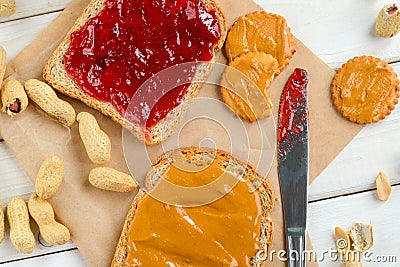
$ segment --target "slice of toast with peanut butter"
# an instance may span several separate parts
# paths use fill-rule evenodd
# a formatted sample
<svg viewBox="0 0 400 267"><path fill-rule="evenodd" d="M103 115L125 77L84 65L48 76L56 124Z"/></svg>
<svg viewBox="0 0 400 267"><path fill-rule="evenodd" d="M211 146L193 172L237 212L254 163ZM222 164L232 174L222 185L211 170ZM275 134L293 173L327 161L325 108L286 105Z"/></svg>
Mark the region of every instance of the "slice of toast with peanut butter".
<svg viewBox="0 0 400 267"><path fill-rule="evenodd" d="M150 191L150 195L141 189L132 203L125 222L111 267L124 266L209 266L261 266L265 258L261 256L268 251L268 247L272 241L273 226L270 213L274 205L275 196L271 185L258 174L253 167L234 158L229 153L218 150L191 147L170 152L161 156L149 171L146 178L147 187ZM164 191L167 195L157 193L161 186L166 180L178 187L177 191L173 190ZM212 186L223 180L220 198L207 198L220 188ZM180 198L178 192L183 188L190 193L184 198ZM228 183L229 179L236 181L234 185ZM199 194L195 193L197 189L203 190Z"/></svg>

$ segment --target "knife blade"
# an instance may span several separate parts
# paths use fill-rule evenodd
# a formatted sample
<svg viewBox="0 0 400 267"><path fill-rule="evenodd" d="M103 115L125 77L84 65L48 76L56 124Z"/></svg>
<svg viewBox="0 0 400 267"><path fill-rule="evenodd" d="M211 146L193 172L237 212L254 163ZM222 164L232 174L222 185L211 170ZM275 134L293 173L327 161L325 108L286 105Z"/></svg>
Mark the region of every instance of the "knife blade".
<svg viewBox="0 0 400 267"><path fill-rule="evenodd" d="M289 267L295 266L302 267L306 266L305 255L306 244L305 240L307 209L309 172L308 163L309 157L308 134L308 80L307 71L302 69L296 68L286 84L282 93L279 111L278 132L278 170L283 204L286 235L286 252Z"/></svg>

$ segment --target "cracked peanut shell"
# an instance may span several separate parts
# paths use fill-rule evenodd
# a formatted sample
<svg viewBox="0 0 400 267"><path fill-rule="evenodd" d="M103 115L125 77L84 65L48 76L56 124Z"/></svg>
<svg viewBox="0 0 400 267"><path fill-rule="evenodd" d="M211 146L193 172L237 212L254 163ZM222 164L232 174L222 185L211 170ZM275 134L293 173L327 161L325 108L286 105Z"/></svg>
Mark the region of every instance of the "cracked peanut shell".
<svg viewBox="0 0 400 267"><path fill-rule="evenodd" d="M376 22L376 33L381 37L386 38L390 38L396 35L400 32L400 11L398 6L394 3L393 4L389 4L383 7L379 13Z"/></svg>
<svg viewBox="0 0 400 267"><path fill-rule="evenodd" d="M8 80L3 86L1 91L2 111L6 113L6 114L10 116L14 116L24 112L27 107L29 102L28 97L25 91L23 85L19 81L15 80Z"/></svg>
<svg viewBox="0 0 400 267"><path fill-rule="evenodd" d="M4 16L5 17L13 15L16 11L16 1L14 0L0 0L0 16Z"/></svg>
<svg viewBox="0 0 400 267"><path fill-rule="evenodd" d="M353 242L353 246L355 250L359 252L363 252L369 249L373 246L374 241L373 240L373 229L372 225L358 222L353 225L353 226L349 233L350 238Z"/></svg>

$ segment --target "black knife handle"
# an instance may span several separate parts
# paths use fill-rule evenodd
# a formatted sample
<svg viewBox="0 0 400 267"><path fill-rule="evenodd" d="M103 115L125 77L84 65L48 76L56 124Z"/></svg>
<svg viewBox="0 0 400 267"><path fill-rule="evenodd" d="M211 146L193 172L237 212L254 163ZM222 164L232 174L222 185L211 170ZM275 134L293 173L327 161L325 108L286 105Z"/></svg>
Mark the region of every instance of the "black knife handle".
<svg viewBox="0 0 400 267"><path fill-rule="evenodd" d="M306 267L305 240L305 230L301 229L292 229L294 230L289 229L287 232L287 255L288 267Z"/></svg>

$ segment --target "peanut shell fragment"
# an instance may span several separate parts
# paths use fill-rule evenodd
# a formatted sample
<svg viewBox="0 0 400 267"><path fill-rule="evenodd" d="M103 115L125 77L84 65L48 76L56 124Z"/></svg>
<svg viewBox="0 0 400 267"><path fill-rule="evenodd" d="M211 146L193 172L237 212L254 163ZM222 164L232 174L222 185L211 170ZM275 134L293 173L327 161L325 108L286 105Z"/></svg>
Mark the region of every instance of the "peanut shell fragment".
<svg viewBox="0 0 400 267"><path fill-rule="evenodd" d="M383 7L379 13L376 22L376 32L379 36L384 38L388 38L392 37L396 35L400 32L400 10L398 6L394 3L393 4L389 4Z"/></svg>
<svg viewBox="0 0 400 267"><path fill-rule="evenodd" d="M54 245L62 245L66 243L70 240L70 233L67 227L56 221L53 209L51 205L48 201L44 200L39 197L34 193L30 198L28 202L29 213L39 226L40 233L44 240L48 243Z"/></svg>
<svg viewBox="0 0 400 267"><path fill-rule="evenodd" d="M4 16L5 17L13 15L16 11L16 1L14 0L0 0L0 16Z"/></svg>
<svg viewBox="0 0 400 267"><path fill-rule="evenodd" d="M3 106L1 110L7 114L7 115L12 116L22 113L26 109L28 105L28 97L25 91L23 85L19 81L15 80L9 80L3 85L1 92L1 98Z"/></svg>
<svg viewBox="0 0 400 267"><path fill-rule="evenodd" d="M4 211L3 213L1 198L0 200L0 244L4 239Z"/></svg>
<svg viewBox="0 0 400 267"><path fill-rule="evenodd" d="M89 175L89 182L95 187L105 190L117 192L128 192L134 190L139 185L134 181L133 177L128 174L121 172L111 168L105 167L98 167L93 169L92 169Z"/></svg>
<svg viewBox="0 0 400 267"><path fill-rule="evenodd" d="M344 261L342 265L342 267L362 267L361 258L359 252L353 250L349 251L351 250L347 251L344 257Z"/></svg>
<svg viewBox="0 0 400 267"><path fill-rule="evenodd" d="M62 124L68 127L70 127L75 121L76 114L74 108L67 102L59 98L53 88L47 84L43 82L36 79L31 79L25 82L25 89L30 99L32 100L42 109L49 115L57 120Z"/></svg>
<svg viewBox="0 0 400 267"><path fill-rule="evenodd" d="M361 261L351 260L345 260L342 265L342 267L362 267L362 265Z"/></svg>
<svg viewBox="0 0 400 267"><path fill-rule="evenodd" d="M0 87L3 81L4 76L6 69L6 52L4 48L0 45Z"/></svg>
<svg viewBox="0 0 400 267"><path fill-rule="evenodd" d="M383 201L387 201L388 200L390 196L392 191L390 182L388 177L386 173L384 172L379 172L377 177L376 178L377 194L379 199Z"/></svg>
<svg viewBox="0 0 400 267"><path fill-rule="evenodd" d="M363 252L369 249L373 246L373 229L372 225L368 225L363 223L358 222L353 225L353 226L349 233L349 235L353 242L353 246L356 251Z"/></svg>
<svg viewBox="0 0 400 267"><path fill-rule="evenodd" d="M35 183L35 190L38 196L43 199L47 199L53 196L60 186L64 175L64 165L61 159L57 156L53 156L45 159L41 165L36 178Z"/></svg>
<svg viewBox="0 0 400 267"><path fill-rule="evenodd" d="M339 252L344 253L349 250L350 250L350 240L348 235L345 230L344 230L340 227L335 227L334 232L335 237L337 246Z"/></svg>
<svg viewBox="0 0 400 267"><path fill-rule="evenodd" d="M98 164L104 164L110 161L111 155L111 142L109 136L105 132L101 130L99 124L94 116L87 112L82 112L77 115L77 120L79 123L79 131L81 138L83 142L89 158L93 163Z"/></svg>

